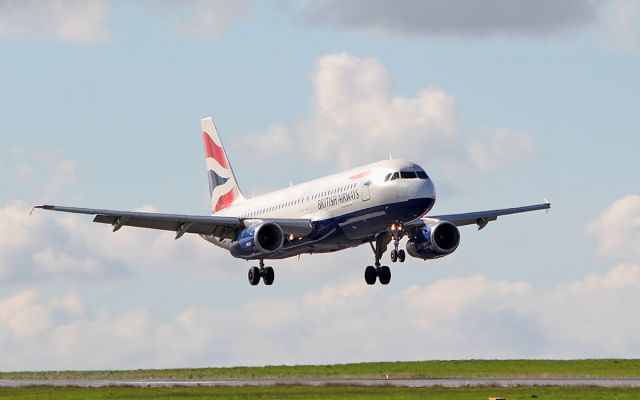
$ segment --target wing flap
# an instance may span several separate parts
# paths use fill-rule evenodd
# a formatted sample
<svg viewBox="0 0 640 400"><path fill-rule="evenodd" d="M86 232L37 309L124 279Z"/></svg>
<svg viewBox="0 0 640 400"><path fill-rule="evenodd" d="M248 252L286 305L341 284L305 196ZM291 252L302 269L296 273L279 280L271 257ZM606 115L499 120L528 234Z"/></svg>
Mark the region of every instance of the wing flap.
<svg viewBox="0 0 640 400"><path fill-rule="evenodd" d="M127 226L160 230L173 231L177 232L182 230L182 233L190 233L219 236L215 233L221 233L221 226L217 225L202 223L197 223L179 220L174 221L168 220L157 220L149 218L124 217L126 220L120 223L118 219L123 217L102 215L97 215L92 222L108 224L115 226Z"/></svg>
<svg viewBox="0 0 640 400"><path fill-rule="evenodd" d="M125 211L120 211L56 206L50 205L34 207L47 210L80 214L95 215L94 222L113 225L115 231L125 226L177 232L177 239L185 233L201 234L232 238L237 229L244 229L245 225L239 218L215 216L201 216Z"/></svg>
<svg viewBox="0 0 640 400"><path fill-rule="evenodd" d="M302 237L307 235L313 231L313 223L307 219L271 219L247 220L234 217L214 216L202 216L122 211L56 206L52 205L34 206L34 208L63 212L91 215L95 215L93 222L113 225L115 232L125 226L170 231L176 232L176 238L180 238L185 233L212 235L216 237L234 239L239 230L263 221L270 221L280 225L284 233Z"/></svg>

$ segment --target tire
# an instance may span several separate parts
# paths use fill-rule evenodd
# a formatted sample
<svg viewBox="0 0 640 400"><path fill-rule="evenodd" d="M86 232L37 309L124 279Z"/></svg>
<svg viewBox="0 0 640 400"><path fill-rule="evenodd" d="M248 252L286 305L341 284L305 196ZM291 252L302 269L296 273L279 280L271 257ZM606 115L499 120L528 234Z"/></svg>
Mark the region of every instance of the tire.
<svg viewBox="0 0 640 400"><path fill-rule="evenodd" d="M377 271L379 280L382 285L388 285L391 279L391 272L388 266L381 266Z"/></svg>
<svg viewBox="0 0 640 400"><path fill-rule="evenodd" d="M365 280L368 285L374 285L376 281L376 277L377 275L376 270L377 269L372 266L367 266L365 270Z"/></svg>
<svg viewBox="0 0 640 400"><path fill-rule="evenodd" d="M400 262L404 262L406 257L405 251L404 250L400 250L397 255Z"/></svg>
<svg viewBox="0 0 640 400"><path fill-rule="evenodd" d="M395 249L393 250L391 250L390 255L391 261L395 263L397 261L399 254Z"/></svg>
<svg viewBox="0 0 640 400"><path fill-rule="evenodd" d="M266 267L264 270L264 272L263 281L265 285L272 285L272 284L274 280L274 271L272 267Z"/></svg>
<svg viewBox="0 0 640 400"><path fill-rule="evenodd" d="M257 285L259 283L260 279L260 272L258 267L251 267L248 272L248 277L249 283L253 286Z"/></svg>

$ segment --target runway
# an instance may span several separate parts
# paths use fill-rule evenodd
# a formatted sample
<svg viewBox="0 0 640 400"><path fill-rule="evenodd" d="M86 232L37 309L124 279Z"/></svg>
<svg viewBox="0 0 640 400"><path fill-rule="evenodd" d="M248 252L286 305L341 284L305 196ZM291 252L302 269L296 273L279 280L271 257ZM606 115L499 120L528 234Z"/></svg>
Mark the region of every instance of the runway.
<svg viewBox="0 0 640 400"><path fill-rule="evenodd" d="M474 387L491 386L504 387L527 386L551 386L574 387L587 386L611 388L618 387L640 387L640 379L628 379L536 378L502 379L460 379L456 378L446 379L304 379L281 378L277 379L210 380L163 380L159 379L147 380L67 380L63 379L39 380L0 380L0 387L31 387L35 386L95 388L106 387L223 387L293 385L315 386L332 385L361 386L388 386L421 388L422 387Z"/></svg>

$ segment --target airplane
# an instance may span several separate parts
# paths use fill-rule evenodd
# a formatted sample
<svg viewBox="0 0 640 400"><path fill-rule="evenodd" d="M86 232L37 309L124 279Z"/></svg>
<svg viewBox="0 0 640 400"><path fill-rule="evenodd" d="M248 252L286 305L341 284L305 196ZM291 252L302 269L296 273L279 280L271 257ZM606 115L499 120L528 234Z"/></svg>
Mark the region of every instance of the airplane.
<svg viewBox="0 0 640 400"><path fill-rule="evenodd" d="M365 267L364 276L367 285L381 284L388 285L391 279L391 269L380 262L389 245L393 246L390 255L391 262L404 262L407 255L424 260L436 259L452 254L458 247L461 238L457 227L476 224L479 231L500 216L549 209L549 202L521 207L445 215L427 215L436 202L436 193L433 181L422 167L410 161L395 159L385 160L362 166L252 198L243 196L213 120L210 116L201 121L210 193L211 215L186 215L79 208L50 205L38 205L33 208L72 213L94 215L93 222L111 224L114 232L126 226L169 231L174 231L176 241L186 233L199 235L203 239L228 251L234 257L246 260L257 260L259 265L250 267L248 274L249 284L256 286L262 280L265 285L273 285L275 272L271 266L265 266L264 261L288 258L305 254L328 253L369 244L374 254L374 264ZM400 240L407 236L406 251L399 248Z"/></svg>

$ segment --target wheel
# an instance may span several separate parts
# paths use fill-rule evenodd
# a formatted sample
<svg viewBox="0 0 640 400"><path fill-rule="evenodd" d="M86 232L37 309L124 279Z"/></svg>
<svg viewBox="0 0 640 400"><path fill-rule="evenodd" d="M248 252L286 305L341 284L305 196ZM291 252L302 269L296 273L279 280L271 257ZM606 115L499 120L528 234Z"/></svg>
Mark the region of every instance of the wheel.
<svg viewBox="0 0 640 400"><path fill-rule="evenodd" d="M254 286L258 284L260 280L260 271L258 267L251 267L248 272L248 279L250 284Z"/></svg>
<svg viewBox="0 0 640 400"><path fill-rule="evenodd" d="M406 255L404 250L400 250L397 255L398 258L400 262L404 262L405 260Z"/></svg>
<svg viewBox="0 0 640 400"><path fill-rule="evenodd" d="M386 285L390 282L391 278L391 272L388 266L383 266L378 268L377 273L379 280L382 285Z"/></svg>
<svg viewBox="0 0 640 400"><path fill-rule="evenodd" d="M263 281L265 285L272 285L272 284L274 280L274 271L272 267L266 267L264 270L264 272Z"/></svg>
<svg viewBox="0 0 640 400"><path fill-rule="evenodd" d="M391 261L395 263L397 261L399 253L394 249L395 250L391 250L390 255Z"/></svg>
<svg viewBox="0 0 640 400"><path fill-rule="evenodd" d="M368 285L374 285L376 281L376 277L377 275L376 270L377 269L372 266L367 266L365 270L365 280Z"/></svg>

